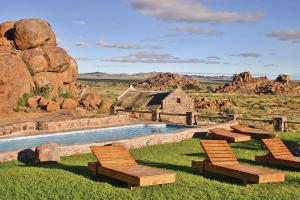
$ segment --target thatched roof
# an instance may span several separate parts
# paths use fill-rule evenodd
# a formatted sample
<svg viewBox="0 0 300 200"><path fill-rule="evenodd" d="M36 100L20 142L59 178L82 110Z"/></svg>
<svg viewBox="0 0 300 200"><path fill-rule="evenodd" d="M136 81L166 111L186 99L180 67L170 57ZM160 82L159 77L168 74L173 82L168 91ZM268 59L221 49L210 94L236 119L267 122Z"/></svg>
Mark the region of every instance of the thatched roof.
<svg viewBox="0 0 300 200"><path fill-rule="evenodd" d="M171 92L151 91L145 91L133 89L131 89L122 94L113 105L115 107L120 107L124 109L139 109L144 110L159 109L161 106L162 100L167 97L170 93Z"/></svg>

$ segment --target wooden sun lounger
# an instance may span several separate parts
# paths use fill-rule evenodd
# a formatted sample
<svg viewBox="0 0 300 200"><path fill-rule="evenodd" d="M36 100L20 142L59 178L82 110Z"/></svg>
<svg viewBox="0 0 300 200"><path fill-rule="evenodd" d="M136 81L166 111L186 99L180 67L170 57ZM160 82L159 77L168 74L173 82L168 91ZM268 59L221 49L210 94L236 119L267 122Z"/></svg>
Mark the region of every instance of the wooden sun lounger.
<svg viewBox="0 0 300 200"><path fill-rule="evenodd" d="M114 146L92 146L91 149L93 153L96 157L99 163L89 163L89 168L92 172L93 176L98 174L103 175L122 181L127 182L130 190L135 186L143 186L158 185L162 186L164 184L174 183L176 178L176 173L165 170L141 165L137 164L130 154L128 150L125 146L118 145Z"/></svg>
<svg viewBox="0 0 300 200"><path fill-rule="evenodd" d="M293 168L298 169L300 169L300 157L297 157L293 155L283 142L283 141L278 138L274 138L272 139L264 139L262 140L266 147L269 152L268 154L260 156L256 156L255 159L256 161L261 163L264 164L271 164L284 166Z"/></svg>
<svg viewBox="0 0 300 200"><path fill-rule="evenodd" d="M272 138L273 134L270 132L265 131L257 129L251 128L246 126L238 125L234 125L230 126L233 130L241 134L247 135L252 137L253 138L257 139Z"/></svg>
<svg viewBox="0 0 300 200"><path fill-rule="evenodd" d="M211 133L213 137L213 138L218 139L225 140L231 143L238 142L248 141L252 138L251 137L246 135L235 133L234 133L231 131L221 128L214 128L209 130Z"/></svg>
<svg viewBox="0 0 300 200"><path fill-rule="evenodd" d="M257 184L264 183L279 182L284 181L284 173L269 169L262 169L253 167L248 165L240 164L237 160L236 156L233 153L228 143L224 140L201 140L200 142L203 148L206 153L206 159L202 161L192 161L192 167L197 169L201 173L209 172L231 177L242 180L244 185L251 183Z"/></svg>

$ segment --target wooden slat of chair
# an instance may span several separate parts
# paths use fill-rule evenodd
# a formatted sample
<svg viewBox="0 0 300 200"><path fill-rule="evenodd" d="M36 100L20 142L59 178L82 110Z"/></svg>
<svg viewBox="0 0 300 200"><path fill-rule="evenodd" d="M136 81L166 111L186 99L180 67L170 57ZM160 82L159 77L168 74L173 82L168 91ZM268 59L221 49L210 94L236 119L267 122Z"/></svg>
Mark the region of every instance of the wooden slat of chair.
<svg viewBox="0 0 300 200"><path fill-rule="evenodd" d="M255 168L251 166L241 164L238 162L236 157L231 150L231 149L227 142L223 140L200 140L200 143L207 155L207 159L203 161L192 161L192 166L198 169L199 172L202 173L206 171L216 173L227 176L240 179L242 180L244 185L251 183L267 183L284 181L284 174L280 172L272 170ZM227 151L226 154L219 152L214 154L213 148L215 148L220 145L219 149L223 149ZM222 157L218 157L218 155L222 155Z"/></svg>
<svg viewBox="0 0 300 200"><path fill-rule="evenodd" d="M246 135L235 133L232 132L228 130L221 128L214 128L216 129L212 129L208 130L214 135L212 136L218 139L225 140L229 142L234 142L247 141L251 139L251 137Z"/></svg>
<svg viewBox="0 0 300 200"><path fill-rule="evenodd" d="M91 146L91 149L94 154L97 158L101 166L107 166L105 167L116 166L130 166L135 165L137 164L130 154L127 148L123 146Z"/></svg>
<svg viewBox="0 0 300 200"><path fill-rule="evenodd" d="M125 146L116 145L114 146L92 146L91 149L95 156L97 157L98 163L89 163L89 168L94 175L98 173L99 174L108 176L128 183L128 188L131 189L135 186L161 185L165 184L174 183L176 178L176 173L165 170L141 165L137 164L130 154L128 150Z"/></svg>
<svg viewBox="0 0 300 200"><path fill-rule="evenodd" d="M273 139L264 139L262 140L266 146L266 147L274 158L280 158L284 156L285 157L293 157L293 155L290 151L285 145L282 140L281 140L277 138Z"/></svg>
<svg viewBox="0 0 300 200"><path fill-rule="evenodd" d="M271 138L273 134L270 132L268 132L263 130L251 128L246 126L238 125L234 125L230 126L233 130L239 133L251 136L251 137L260 139L267 138Z"/></svg>
<svg viewBox="0 0 300 200"><path fill-rule="evenodd" d="M207 157L212 164L216 164L220 163L225 164L233 164L237 162L237 158L236 157L233 153L227 142L222 140L201 140L200 142L202 147L205 151L207 153Z"/></svg>

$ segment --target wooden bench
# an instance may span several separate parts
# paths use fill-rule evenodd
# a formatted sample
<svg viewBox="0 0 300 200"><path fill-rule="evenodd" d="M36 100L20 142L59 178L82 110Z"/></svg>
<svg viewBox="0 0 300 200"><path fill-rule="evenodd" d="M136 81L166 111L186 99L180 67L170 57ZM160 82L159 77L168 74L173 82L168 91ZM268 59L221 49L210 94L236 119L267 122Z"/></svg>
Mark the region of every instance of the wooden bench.
<svg viewBox="0 0 300 200"><path fill-rule="evenodd" d="M263 183L280 182L284 181L284 173L277 171L269 169L262 169L253 167L248 165L240 164L228 144L225 140L201 140L200 142L207 156L205 160L201 161L192 161L192 167L198 170L199 173L203 173L208 172L214 173L230 177L242 180L244 185L246 185L250 183L259 184Z"/></svg>
<svg viewBox="0 0 300 200"><path fill-rule="evenodd" d="M260 156L256 156L255 159L258 162L264 164L271 164L284 166L293 168L298 169L300 169L300 157L297 157L293 155L283 142L283 141L278 138L275 138L271 139L264 139L262 140L266 147L269 152L268 154Z"/></svg>
<svg viewBox="0 0 300 200"><path fill-rule="evenodd" d="M93 153L97 158L98 162L89 163L88 167L91 171L94 176L98 174L107 176L128 183L128 187L130 190L135 186L143 186L158 185L162 186L164 184L174 183L176 178L176 173L161 169L154 168L137 164L130 154L128 150L125 146L118 145L114 146L92 146L90 147Z"/></svg>
<svg viewBox="0 0 300 200"><path fill-rule="evenodd" d="M226 140L226 141L231 143L238 142L248 141L252 138L251 137L246 135L235 133L234 133L231 131L221 128L214 128L209 130L213 137L213 138L217 139Z"/></svg>
<svg viewBox="0 0 300 200"><path fill-rule="evenodd" d="M253 138L257 139L272 138L273 136L274 135L270 132L265 131L248 127L247 126L237 125L234 125L230 126L233 130L241 134L247 135L252 137Z"/></svg>

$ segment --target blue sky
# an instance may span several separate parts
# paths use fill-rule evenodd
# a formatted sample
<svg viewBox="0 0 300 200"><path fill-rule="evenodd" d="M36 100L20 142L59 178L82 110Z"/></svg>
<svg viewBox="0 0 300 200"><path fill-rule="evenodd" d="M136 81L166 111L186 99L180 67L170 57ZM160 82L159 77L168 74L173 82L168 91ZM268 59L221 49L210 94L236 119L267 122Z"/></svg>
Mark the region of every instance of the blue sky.
<svg viewBox="0 0 300 200"><path fill-rule="evenodd" d="M250 71L255 74L276 74L285 73L293 75L299 74L300 64L299 54L300 50L300 0L253 0L249 1L245 0L112 0L108 1L90 0L53 0L49 1L33 0L17 0L12 3L8 1L2 2L0 21L15 20L26 18L40 18L48 21L51 25L56 34L59 46L66 48L71 55L76 58L81 73L98 71L114 73L120 73L125 72L130 73L156 71L186 72L228 74L244 71Z"/></svg>

